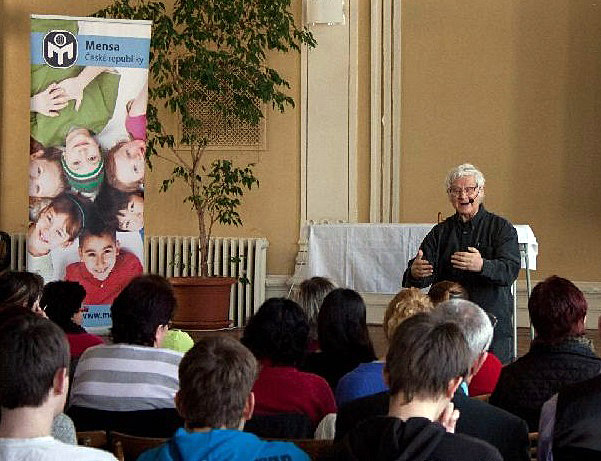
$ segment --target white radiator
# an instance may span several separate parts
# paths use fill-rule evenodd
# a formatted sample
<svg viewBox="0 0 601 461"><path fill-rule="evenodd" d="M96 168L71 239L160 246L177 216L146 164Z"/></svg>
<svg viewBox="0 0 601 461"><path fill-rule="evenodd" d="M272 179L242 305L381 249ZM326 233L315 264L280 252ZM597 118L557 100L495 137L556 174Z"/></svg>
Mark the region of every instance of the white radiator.
<svg viewBox="0 0 601 461"><path fill-rule="evenodd" d="M245 277L250 281L249 285L238 282L232 286L230 302L230 318L238 328L244 326L251 315L258 309L265 299L266 264L268 241L263 238L212 238L210 242L208 262L208 269L209 275L215 275L233 277ZM198 238L194 237L168 236L154 236L145 238L145 255L144 268L146 272L157 274L167 277L176 276L198 276L199 266Z"/></svg>
<svg viewBox="0 0 601 461"><path fill-rule="evenodd" d="M249 285L238 282L232 286L230 305L230 318L237 327L244 326L250 316L258 309L265 299L266 268L268 241L263 238L214 238L210 240L209 259L209 274L236 277L245 277L250 281ZM198 238L177 236L151 236L144 239L144 270L148 273L158 274L166 277L177 276L198 276L199 263L198 246ZM11 270L26 270L26 233L11 234ZM232 262L232 258L236 258L238 262Z"/></svg>

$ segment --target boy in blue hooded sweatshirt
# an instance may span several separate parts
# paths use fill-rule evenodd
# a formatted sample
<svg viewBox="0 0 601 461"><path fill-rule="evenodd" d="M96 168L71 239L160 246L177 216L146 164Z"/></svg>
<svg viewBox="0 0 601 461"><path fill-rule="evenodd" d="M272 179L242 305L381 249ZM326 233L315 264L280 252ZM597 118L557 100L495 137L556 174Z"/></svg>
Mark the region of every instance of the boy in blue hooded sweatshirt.
<svg viewBox="0 0 601 461"><path fill-rule="evenodd" d="M252 434L241 431L245 421L251 418L254 406L254 396L251 390L258 373L258 366L253 354L238 341L226 336L213 336L200 339L186 354L180 363L179 372L180 389L175 398L177 410L185 421L185 427L179 429L169 441L159 447L145 452L139 457L137 461L188 461L249 460L308 461L309 457L292 443L286 442L264 441Z"/></svg>

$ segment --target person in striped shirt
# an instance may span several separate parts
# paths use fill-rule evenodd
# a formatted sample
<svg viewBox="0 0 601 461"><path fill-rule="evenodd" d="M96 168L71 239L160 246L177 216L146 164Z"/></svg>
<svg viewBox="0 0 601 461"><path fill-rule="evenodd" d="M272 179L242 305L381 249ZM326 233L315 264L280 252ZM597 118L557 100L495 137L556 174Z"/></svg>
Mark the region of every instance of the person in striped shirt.
<svg viewBox="0 0 601 461"><path fill-rule="evenodd" d="M112 412L129 412L170 408L174 409L174 397L179 388L178 367L183 354L175 351L159 347L168 329L168 325L177 304L169 282L162 277L155 275L145 275L133 279L117 297L111 307L113 325L111 331L113 344L96 346L88 349L82 354L74 374L70 403L72 407L102 410Z"/></svg>

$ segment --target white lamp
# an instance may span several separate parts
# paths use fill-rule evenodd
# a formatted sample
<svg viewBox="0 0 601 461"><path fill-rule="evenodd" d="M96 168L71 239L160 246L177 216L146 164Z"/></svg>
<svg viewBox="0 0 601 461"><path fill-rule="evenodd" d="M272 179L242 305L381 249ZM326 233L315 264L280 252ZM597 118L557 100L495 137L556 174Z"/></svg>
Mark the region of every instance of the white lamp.
<svg viewBox="0 0 601 461"><path fill-rule="evenodd" d="M306 23L310 25L322 24L333 25L341 25L345 23L344 6L344 0L307 0L306 5Z"/></svg>

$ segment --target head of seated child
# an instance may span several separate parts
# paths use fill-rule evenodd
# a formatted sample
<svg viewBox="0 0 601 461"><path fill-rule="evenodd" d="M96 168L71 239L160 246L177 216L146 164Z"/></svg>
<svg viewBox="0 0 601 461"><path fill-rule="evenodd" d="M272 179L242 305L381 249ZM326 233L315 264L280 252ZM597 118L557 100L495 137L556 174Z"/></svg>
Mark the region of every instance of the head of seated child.
<svg viewBox="0 0 601 461"><path fill-rule="evenodd" d="M87 271L96 279L100 281L106 280L115 266L119 252L119 244L116 238L116 232L113 227L104 225L103 223L90 223L82 232L79 238L79 256Z"/></svg>
<svg viewBox="0 0 601 461"><path fill-rule="evenodd" d="M62 167L60 159L62 154L59 148L46 148L48 149L38 150L30 155L29 172L29 196L35 198L50 198L55 197L64 191L68 186L68 182Z"/></svg>
<svg viewBox="0 0 601 461"><path fill-rule="evenodd" d="M65 248L71 244L74 239L78 236L84 224L84 205L83 201L68 193L63 193L52 200L52 202L41 211L36 222L32 223L28 230L28 235L27 246L29 254L33 256L42 256L48 254L52 249L61 248Z"/></svg>
<svg viewBox="0 0 601 461"><path fill-rule="evenodd" d="M119 143L109 150L107 157L106 172L108 182L114 187L122 191L131 192L140 190L144 180L145 158L146 147L144 140L132 140Z"/></svg>

